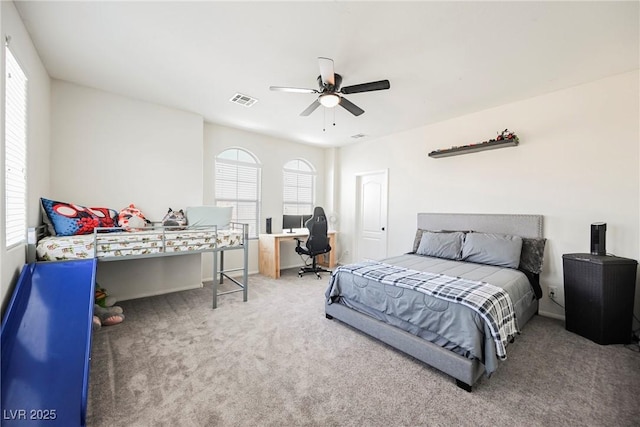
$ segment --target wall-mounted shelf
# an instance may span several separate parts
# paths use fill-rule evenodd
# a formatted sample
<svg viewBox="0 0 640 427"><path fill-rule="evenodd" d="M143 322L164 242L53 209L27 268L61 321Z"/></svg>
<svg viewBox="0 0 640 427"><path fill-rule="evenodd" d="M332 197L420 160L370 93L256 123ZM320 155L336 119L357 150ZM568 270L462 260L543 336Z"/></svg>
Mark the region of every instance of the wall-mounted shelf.
<svg viewBox="0 0 640 427"><path fill-rule="evenodd" d="M437 150L433 151L428 154L429 157L438 158L464 154L507 147L517 146L519 143L517 136L510 139L494 140L480 143Z"/></svg>

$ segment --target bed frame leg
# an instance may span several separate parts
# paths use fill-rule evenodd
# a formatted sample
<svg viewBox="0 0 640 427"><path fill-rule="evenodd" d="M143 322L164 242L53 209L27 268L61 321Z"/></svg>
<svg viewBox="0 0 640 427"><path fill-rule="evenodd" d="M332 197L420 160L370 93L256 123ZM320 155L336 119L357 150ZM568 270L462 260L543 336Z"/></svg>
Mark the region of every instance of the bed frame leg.
<svg viewBox="0 0 640 427"><path fill-rule="evenodd" d="M244 252L243 267L243 302L247 302L248 298L248 289L249 285L248 280L248 260L249 256L248 231L248 225L245 224L243 227L243 236L244 234L243 243L244 247L243 252Z"/></svg>
<svg viewBox="0 0 640 427"><path fill-rule="evenodd" d="M330 320L334 319L332 318L334 317L330 315L325 313L326 318Z"/></svg>
<svg viewBox="0 0 640 427"><path fill-rule="evenodd" d="M218 288L217 278L218 270L218 263L217 252L213 252L213 278L212 285L213 297L212 308L215 309L217 308Z"/></svg>
<svg viewBox="0 0 640 427"><path fill-rule="evenodd" d="M472 386L460 380L456 379L456 385L469 393L472 392Z"/></svg>
<svg viewBox="0 0 640 427"><path fill-rule="evenodd" d="M221 251L220 254L220 272L223 272L224 270L224 251ZM220 274L219 283L222 284L223 284L223 274ZM214 277L214 281L216 280Z"/></svg>

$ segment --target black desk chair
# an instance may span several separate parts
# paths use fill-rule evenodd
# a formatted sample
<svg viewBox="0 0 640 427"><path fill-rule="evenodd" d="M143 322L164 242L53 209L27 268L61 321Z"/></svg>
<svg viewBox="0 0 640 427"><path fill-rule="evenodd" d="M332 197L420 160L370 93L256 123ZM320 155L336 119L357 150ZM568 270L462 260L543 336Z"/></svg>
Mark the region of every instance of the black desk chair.
<svg viewBox="0 0 640 427"><path fill-rule="evenodd" d="M312 266L307 265L300 268L298 273L300 277L307 273L315 273L318 278L320 278L320 272L326 272L330 273L332 272L317 265L316 257L323 254L328 253L331 249L327 232L327 219L322 207L314 207L313 216L304 224L309 232L309 236L306 241L304 246L302 246L302 240L296 238L297 244L295 251L301 255L307 255L312 258Z"/></svg>

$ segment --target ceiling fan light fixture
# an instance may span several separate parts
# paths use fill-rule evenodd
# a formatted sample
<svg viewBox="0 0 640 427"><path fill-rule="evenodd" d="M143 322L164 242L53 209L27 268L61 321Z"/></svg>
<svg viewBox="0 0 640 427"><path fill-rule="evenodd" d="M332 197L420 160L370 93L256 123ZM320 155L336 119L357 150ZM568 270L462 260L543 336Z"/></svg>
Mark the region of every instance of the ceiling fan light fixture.
<svg viewBox="0 0 640 427"><path fill-rule="evenodd" d="M340 96L334 93L326 93L320 95L318 100L324 107L328 108L332 108L336 106L340 103Z"/></svg>

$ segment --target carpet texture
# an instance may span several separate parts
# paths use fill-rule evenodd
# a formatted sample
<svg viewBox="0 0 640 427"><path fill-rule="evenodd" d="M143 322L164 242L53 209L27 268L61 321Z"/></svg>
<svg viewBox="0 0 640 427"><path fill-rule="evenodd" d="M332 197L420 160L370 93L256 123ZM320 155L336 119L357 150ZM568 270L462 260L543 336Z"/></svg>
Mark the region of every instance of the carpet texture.
<svg viewBox="0 0 640 427"><path fill-rule="evenodd" d="M535 316L507 349L508 357L491 378L481 378L471 394L457 388L453 379L341 323L324 317L324 292L329 279L326 273L320 281L309 275L299 279L295 270L286 270L278 281L259 275L250 276L249 302L242 302L241 292L220 297L218 309L211 309L212 287L122 302L127 319L120 325L104 327L94 334L88 412L88 427L141 426L508 426L576 426L640 426L640 354L630 346L615 345L601 346L565 330L562 321Z"/></svg>

